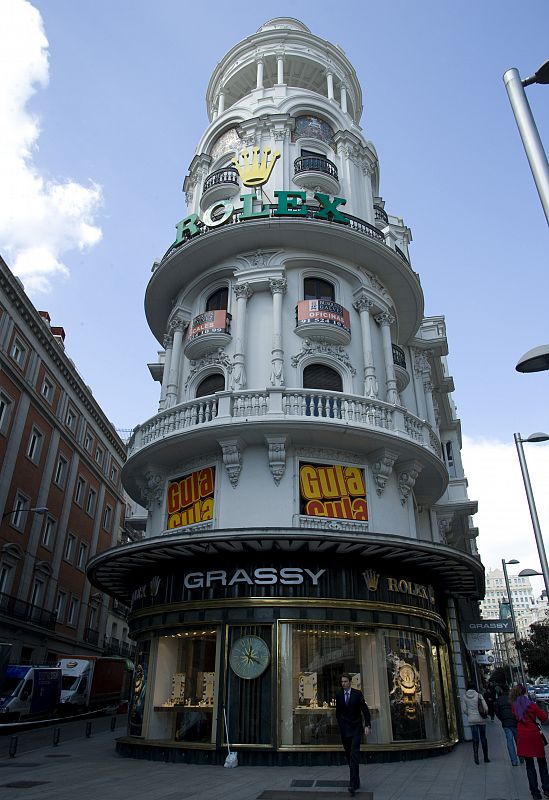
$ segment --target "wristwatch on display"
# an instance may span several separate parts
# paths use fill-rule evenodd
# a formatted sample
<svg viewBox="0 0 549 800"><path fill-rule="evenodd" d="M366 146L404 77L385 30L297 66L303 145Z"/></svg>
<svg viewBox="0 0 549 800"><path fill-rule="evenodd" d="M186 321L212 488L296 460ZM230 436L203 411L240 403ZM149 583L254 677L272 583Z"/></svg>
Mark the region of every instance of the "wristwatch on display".
<svg viewBox="0 0 549 800"><path fill-rule="evenodd" d="M259 677L267 668L270 662L270 652L267 643L260 637L253 635L247 635L236 640L232 646L229 657L229 663L234 673L238 676L244 679L253 679Z"/></svg>

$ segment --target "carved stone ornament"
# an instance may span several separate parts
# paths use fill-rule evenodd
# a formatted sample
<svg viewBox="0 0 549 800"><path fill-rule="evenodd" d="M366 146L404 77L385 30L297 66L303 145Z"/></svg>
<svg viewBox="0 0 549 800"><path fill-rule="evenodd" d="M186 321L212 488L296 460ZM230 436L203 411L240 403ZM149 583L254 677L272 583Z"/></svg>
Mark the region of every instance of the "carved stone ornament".
<svg viewBox="0 0 549 800"><path fill-rule="evenodd" d="M417 376L423 376L428 379L431 373L431 367L428 356L429 351L425 351L414 349L414 370Z"/></svg>
<svg viewBox="0 0 549 800"><path fill-rule="evenodd" d="M392 325L395 321L395 317L387 311L379 314L375 316L375 321L381 326L388 326Z"/></svg>
<svg viewBox="0 0 549 800"><path fill-rule="evenodd" d="M144 480L140 481L140 487L141 495L149 509L156 503L157 506L160 506L163 497L164 489L164 479L162 475L156 473L149 469L144 476Z"/></svg>
<svg viewBox="0 0 549 800"><path fill-rule="evenodd" d="M191 368L185 382L185 389L186 391L190 383L199 372L208 367L217 366L226 369L229 373L232 371L233 365L231 360L225 353L223 348L219 348L215 353L211 353L206 355L200 359L190 361Z"/></svg>
<svg viewBox="0 0 549 800"><path fill-rule="evenodd" d="M391 474L394 465L398 458L398 453L387 448L382 448L370 455L371 468L376 487L376 491L379 496L383 494L387 481Z"/></svg>
<svg viewBox="0 0 549 800"><path fill-rule="evenodd" d="M448 544L451 538L453 521L453 514L441 516L437 514L438 527L440 538L442 542Z"/></svg>
<svg viewBox="0 0 549 800"><path fill-rule="evenodd" d="M233 288L237 300L243 298L247 300L252 296L253 292L251 286L247 283L236 284Z"/></svg>
<svg viewBox="0 0 549 800"><path fill-rule="evenodd" d="M269 281L269 287L272 294L280 293L284 294L287 290L287 280L284 278L270 278Z"/></svg>
<svg viewBox="0 0 549 800"><path fill-rule="evenodd" d="M363 311L370 312L375 305L373 301L368 297L366 293L362 292L353 303L353 308L359 313Z"/></svg>
<svg viewBox="0 0 549 800"><path fill-rule="evenodd" d="M383 284L373 275L366 270L362 267L360 267L359 270L365 276L365 281L370 288L374 290L383 297L390 300L390 296Z"/></svg>
<svg viewBox="0 0 549 800"><path fill-rule="evenodd" d="M353 376L356 375L356 370L353 366L345 349L343 346L332 345L324 340L317 340L313 341L308 339L304 339L301 352L291 357L291 362L292 366L296 367L304 357L314 355L324 355L329 356L335 359L345 366Z"/></svg>
<svg viewBox="0 0 549 800"><path fill-rule="evenodd" d="M404 505L415 485L417 478L423 467L419 461L413 460L397 464L398 484L401 502Z"/></svg>
<svg viewBox="0 0 549 800"><path fill-rule="evenodd" d="M234 489L237 486L242 467L242 451L244 447L242 440L237 438L233 439L217 440L222 450L223 462L228 474L229 480Z"/></svg>
<svg viewBox="0 0 549 800"><path fill-rule="evenodd" d="M163 340L163 346L165 350L166 350L173 346L173 334L168 333L164 335Z"/></svg>
<svg viewBox="0 0 549 800"><path fill-rule="evenodd" d="M175 332L184 332L185 329L188 323L182 316L176 315L169 321L168 330L172 337Z"/></svg>
<svg viewBox="0 0 549 800"><path fill-rule="evenodd" d="M286 467L286 450L287 436L266 436L265 439L268 445L269 467L275 483L278 486L284 474Z"/></svg>

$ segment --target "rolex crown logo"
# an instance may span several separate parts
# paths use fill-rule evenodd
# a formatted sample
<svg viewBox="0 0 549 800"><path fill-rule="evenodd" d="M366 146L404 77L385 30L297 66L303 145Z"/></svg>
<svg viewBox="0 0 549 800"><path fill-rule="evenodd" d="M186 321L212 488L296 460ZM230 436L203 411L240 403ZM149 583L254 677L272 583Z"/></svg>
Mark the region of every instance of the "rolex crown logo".
<svg viewBox="0 0 549 800"><path fill-rule="evenodd" d="M369 569L363 572L362 574L366 583L367 587L369 591L377 591L379 582L380 575L375 570Z"/></svg>
<svg viewBox="0 0 549 800"><path fill-rule="evenodd" d="M253 147L251 151L247 149L242 150L237 157L232 159L231 163L234 164L239 174L244 185L254 187L263 185L267 182L277 160L280 156L280 152L276 151L271 153L271 148L263 148L261 162L259 159L260 147Z"/></svg>

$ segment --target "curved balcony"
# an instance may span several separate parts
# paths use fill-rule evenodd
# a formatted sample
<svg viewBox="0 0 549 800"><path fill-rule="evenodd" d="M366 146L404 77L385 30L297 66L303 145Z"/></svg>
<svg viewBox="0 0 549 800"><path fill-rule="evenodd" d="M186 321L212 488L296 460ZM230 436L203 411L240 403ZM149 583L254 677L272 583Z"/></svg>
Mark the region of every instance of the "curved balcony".
<svg viewBox="0 0 549 800"><path fill-rule="evenodd" d="M376 225L381 225L379 226L384 227L389 224L388 215L382 207L378 205L374 205L374 216Z"/></svg>
<svg viewBox="0 0 549 800"><path fill-rule="evenodd" d="M161 412L136 429L129 443L128 460L123 468L125 489L137 498L141 495L138 483L146 465L153 457L170 469L181 461L182 436L187 454L217 450L219 438L228 435L262 441L265 434L275 435L281 431L289 435L294 446L314 446L340 449L343 435L348 449L356 448L365 454L386 446L397 450L403 460L420 459L424 467L416 480L416 495L426 502L433 502L441 496L448 482L447 470L442 460L440 440L429 424L408 411L382 401L344 393L299 388L291 389L270 388L265 390L226 391L188 401Z"/></svg>
<svg viewBox="0 0 549 800"><path fill-rule="evenodd" d="M229 199L237 195L240 189L239 176L238 171L233 167L226 167L209 174L204 182L202 191L201 202L202 211L215 202L222 199Z"/></svg>
<svg viewBox="0 0 549 800"><path fill-rule="evenodd" d="M303 338L320 338L328 342L343 345L349 344L351 337L351 333L349 313L344 307L330 300L325 299L301 300L296 307L296 324L295 333Z"/></svg>
<svg viewBox="0 0 549 800"><path fill-rule="evenodd" d="M327 158L320 156L304 156L297 158L294 162L294 183L304 188L312 190L317 189L332 195L338 193L340 189L337 166Z"/></svg>
<svg viewBox="0 0 549 800"><path fill-rule="evenodd" d="M231 316L226 310L217 310L213 311L207 311L193 318L187 330L184 348L185 355L191 359L196 359L210 351L227 345L231 340L230 328Z"/></svg>
<svg viewBox="0 0 549 800"><path fill-rule="evenodd" d="M404 350L395 344L392 344L393 363L397 382L397 390L400 392L404 390L410 381L410 375L407 369Z"/></svg>

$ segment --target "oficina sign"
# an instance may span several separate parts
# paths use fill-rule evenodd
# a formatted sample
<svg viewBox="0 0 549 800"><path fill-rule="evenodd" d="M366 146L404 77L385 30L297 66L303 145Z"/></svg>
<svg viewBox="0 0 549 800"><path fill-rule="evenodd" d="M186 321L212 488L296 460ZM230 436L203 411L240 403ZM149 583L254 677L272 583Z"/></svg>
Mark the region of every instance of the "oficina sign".
<svg viewBox="0 0 549 800"><path fill-rule="evenodd" d="M258 202L255 193L241 195L242 208L238 209L240 221L273 217L308 218L309 211L312 211L311 219L326 220L346 225L351 221L338 207L346 204L346 198L334 197L315 191L314 198L319 203L319 207L312 210L306 204L306 191L275 191L274 194L277 199L277 204L273 206ZM195 212L176 224L176 238L172 247L177 247L189 239L200 234L204 228L208 230L216 228L230 222L236 210L231 200L219 200L206 209L201 219Z"/></svg>

